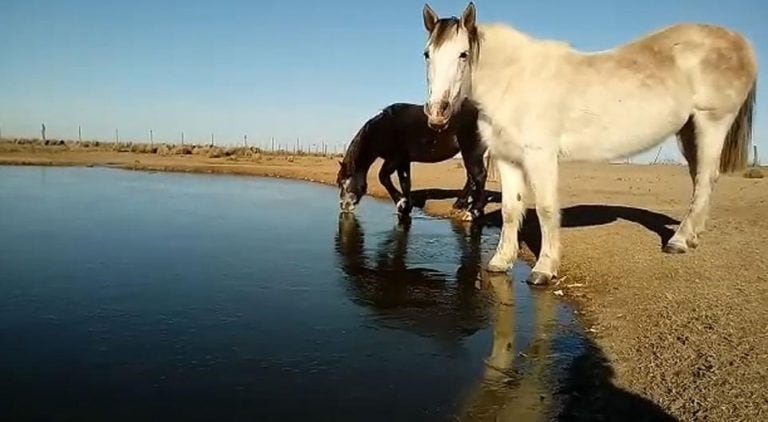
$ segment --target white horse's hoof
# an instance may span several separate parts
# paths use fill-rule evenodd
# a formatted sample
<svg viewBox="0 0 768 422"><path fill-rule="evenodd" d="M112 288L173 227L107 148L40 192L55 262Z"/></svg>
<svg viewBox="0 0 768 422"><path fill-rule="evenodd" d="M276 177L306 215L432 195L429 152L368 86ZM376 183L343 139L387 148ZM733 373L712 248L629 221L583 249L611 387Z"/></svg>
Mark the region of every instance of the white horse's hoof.
<svg viewBox="0 0 768 422"><path fill-rule="evenodd" d="M550 284L553 279L553 275L547 273L536 271L532 271L527 278L526 282L531 285L545 285Z"/></svg>
<svg viewBox="0 0 768 422"><path fill-rule="evenodd" d="M688 252L688 247L686 244L682 244L675 242L670 241L663 247L662 252L670 254L682 254Z"/></svg>

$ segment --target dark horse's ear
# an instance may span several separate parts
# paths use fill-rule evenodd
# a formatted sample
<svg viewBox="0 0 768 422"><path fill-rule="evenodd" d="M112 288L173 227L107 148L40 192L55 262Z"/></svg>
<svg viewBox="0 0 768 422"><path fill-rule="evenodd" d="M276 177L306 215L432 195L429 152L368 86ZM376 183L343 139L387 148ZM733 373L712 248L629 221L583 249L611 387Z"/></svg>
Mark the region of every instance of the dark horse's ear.
<svg viewBox="0 0 768 422"><path fill-rule="evenodd" d="M462 26L469 31L474 31L476 24L476 11L474 3L471 0L470 2L464 11L462 15L461 22Z"/></svg>
<svg viewBox="0 0 768 422"><path fill-rule="evenodd" d="M423 15L424 25L427 32L431 34L437 24L438 18L437 14L434 11L429 5L425 3L423 10Z"/></svg>

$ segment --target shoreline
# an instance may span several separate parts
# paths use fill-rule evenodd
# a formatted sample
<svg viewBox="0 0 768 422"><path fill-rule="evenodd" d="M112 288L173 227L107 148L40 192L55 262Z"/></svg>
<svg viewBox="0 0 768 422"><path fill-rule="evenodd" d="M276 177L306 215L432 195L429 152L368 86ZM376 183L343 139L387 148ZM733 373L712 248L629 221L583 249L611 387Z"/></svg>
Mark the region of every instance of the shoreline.
<svg viewBox="0 0 768 422"><path fill-rule="evenodd" d="M41 158L39 153L33 151L15 152L7 152L0 149L0 165L17 166L86 167L96 167L115 168L124 170L206 174L221 174L289 179L320 184L336 188L335 174L325 173L315 177L295 171L299 164L317 164L326 161L335 163L338 157L310 155L299 156L279 153L267 155L258 161L234 160L230 161L217 158L199 158L188 159L189 155L173 156L156 156L152 154L142 153L102 151L47 151ZM366 195L376 199L391 202L389 195L373 177L378 169L378 162L369 171L369 189ZM445 219L455 219L459 217L452 209L442 206L426 206L418 208L431 217ZM460 165L460 159L452 159L447 161ZM493 211L497 208L492 203L486 209ZM78 158L66 159L67 154ZM89 153L96 157L88 157ZM113 159L104 159L109 156Z"/></svg>
<svg viewBox="0 0 768 422"><path fill-rule="evenodd" d="M687 209L691 189L687 167L674 165L568 164L561 166L560 190L563 219L561 238L562 257L559 286L544 289L563 291L566 302L573 305L594 349L576 373L584 391L593 393L583 407L598 415L622 406L640 413L656 414L650 406L658 406L666 416L681 419L758 419L768 413L768 337L763 333L768 320L768 235L768 180L743 178L741 174L721 175L713 195L710 215L700 248L679 256L662 254L661 247ZM30 146L0 143L0 165L84 166L184 173L229 174L291 179L334 186L338 157L264 154L243 158L120 152L103 149ZM451 192L464 185L464 170L457 159L438 164L413 164L413 190L427 197L423 213L436 218L453 219ZM534 224L522 231L521 258L530 264L536 241L525 238L539 230ZM390 199L377 180L378 162L369 170L369 195L386 202ZM499 224L498 203L488 203L486 224ZM498 182L489 180L486 190L499 191Z"/></svg>

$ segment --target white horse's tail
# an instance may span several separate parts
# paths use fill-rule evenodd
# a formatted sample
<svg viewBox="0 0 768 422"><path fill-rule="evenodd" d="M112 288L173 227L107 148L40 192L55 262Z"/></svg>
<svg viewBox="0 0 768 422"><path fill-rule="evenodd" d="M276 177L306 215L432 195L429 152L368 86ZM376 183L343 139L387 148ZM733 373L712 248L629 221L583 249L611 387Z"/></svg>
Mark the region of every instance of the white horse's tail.
<svg viewBox="0 0 768 422"><path fill-rule="evenodd" d="M726 173L743 170L746 166L748 160L749 150L751 144L752 136L753 115L756 96L756 85L756 80L740 109L726 137L720 160L720 173Z"/></svg>

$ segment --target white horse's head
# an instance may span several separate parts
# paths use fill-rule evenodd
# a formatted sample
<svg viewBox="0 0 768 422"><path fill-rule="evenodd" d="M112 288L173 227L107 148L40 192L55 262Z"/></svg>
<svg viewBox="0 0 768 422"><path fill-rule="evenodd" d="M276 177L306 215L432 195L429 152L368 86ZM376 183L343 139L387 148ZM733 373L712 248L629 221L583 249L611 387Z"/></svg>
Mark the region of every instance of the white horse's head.
<svg viewBox="0 0 768 422"><path fill-rule="evenodd" d="M439 18L429 5L425 4L423 11L424 24L429 36L424 54L427 69L428 99L424 107L424 111L428 118L428 123L431 128L441 130L447 126L452 115L459 110L471 87L471 69L477 58L479 47L474 3L470 2L464 11L460 19L455 17Z"/></svg>

